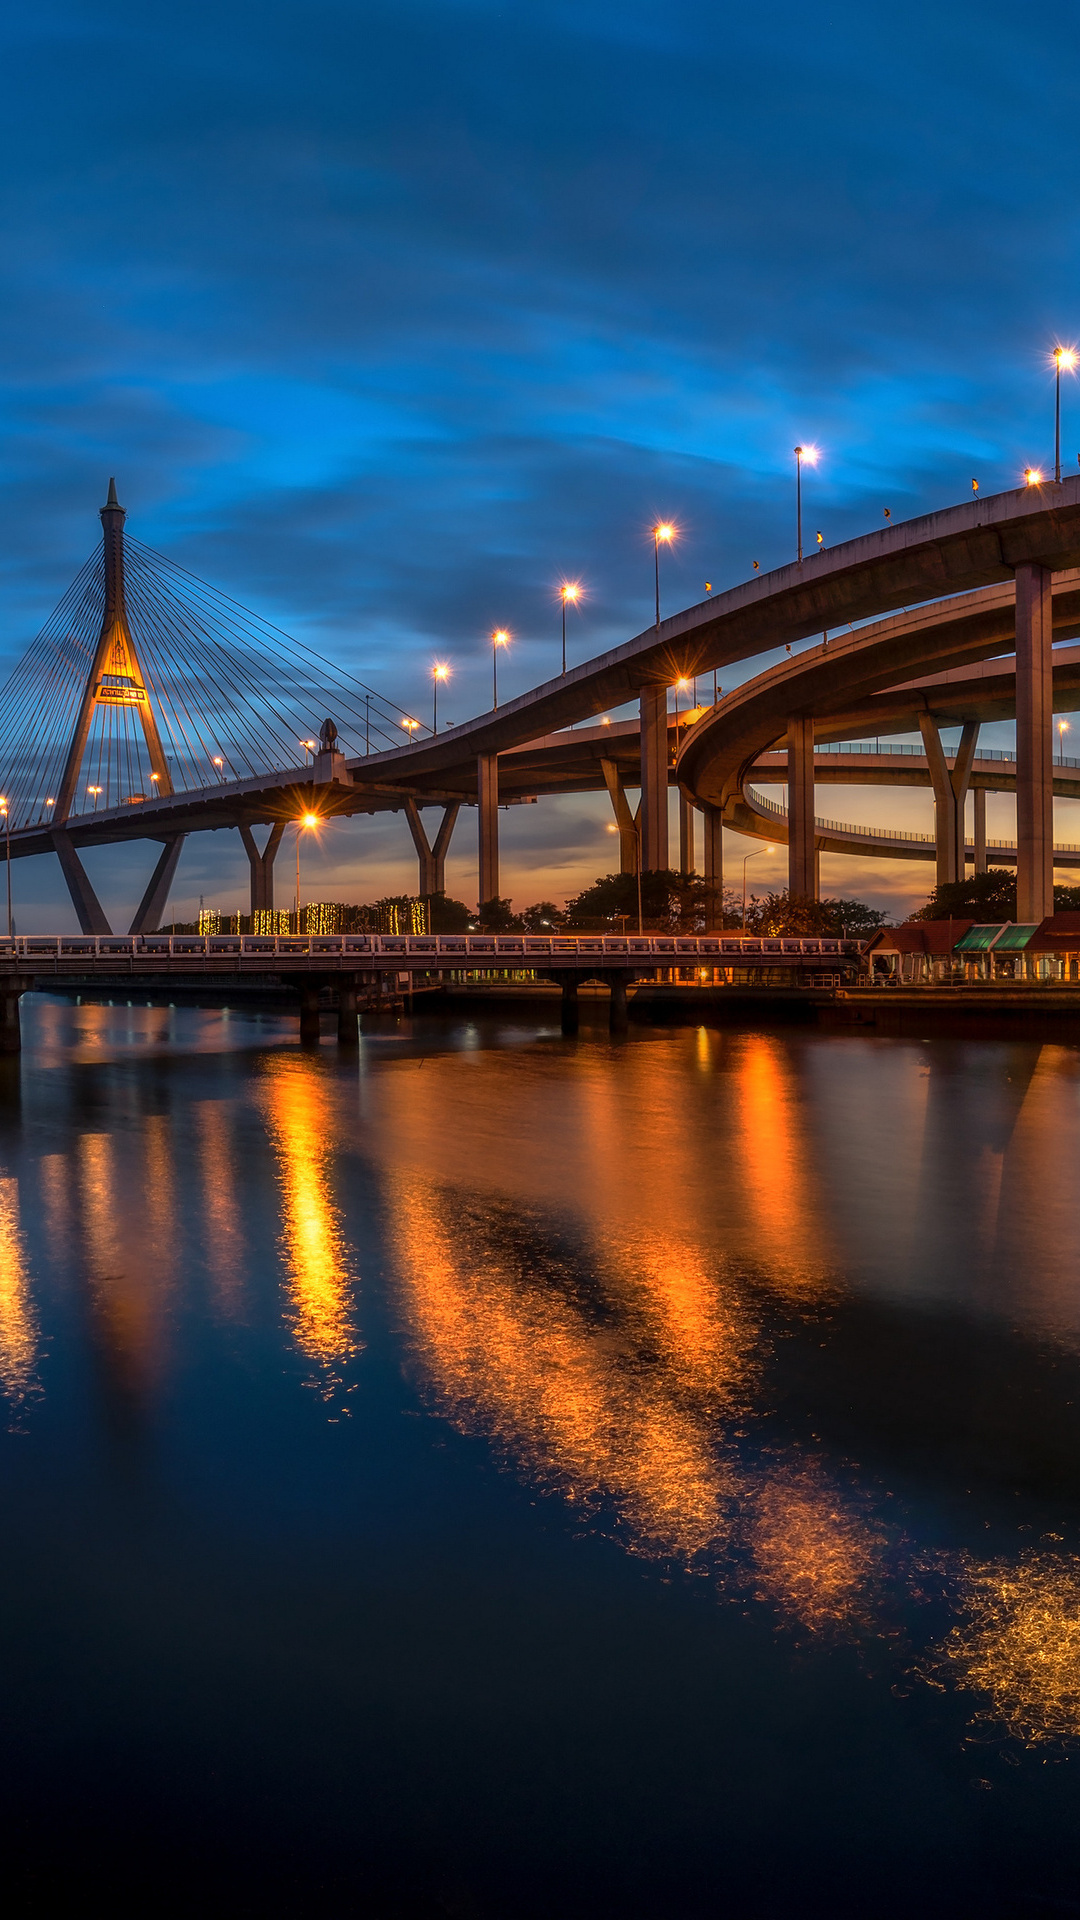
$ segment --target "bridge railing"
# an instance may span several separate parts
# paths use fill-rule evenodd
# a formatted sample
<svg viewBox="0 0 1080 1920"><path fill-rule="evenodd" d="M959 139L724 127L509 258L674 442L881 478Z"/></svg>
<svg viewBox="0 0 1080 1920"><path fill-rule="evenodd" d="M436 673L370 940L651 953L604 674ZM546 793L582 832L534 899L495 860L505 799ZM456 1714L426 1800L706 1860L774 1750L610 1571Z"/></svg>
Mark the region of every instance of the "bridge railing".
<svg viewBox="0 0 1080 1920"><path fill-rule="evenodd" d="M395 960L430 958L432 969L512 962L521 967L549 959L627 958L668 965L707 961L715 965L750 957L858 956L860 941L831 938L751 936L733 932L696 936L664 935L456 935L402 936L353 934L316 936L186 935L113 936L71 935L24 935L0 938L0 960L66 960L84 958L88 961L251 958L271 963L278 959Z"/></svg>

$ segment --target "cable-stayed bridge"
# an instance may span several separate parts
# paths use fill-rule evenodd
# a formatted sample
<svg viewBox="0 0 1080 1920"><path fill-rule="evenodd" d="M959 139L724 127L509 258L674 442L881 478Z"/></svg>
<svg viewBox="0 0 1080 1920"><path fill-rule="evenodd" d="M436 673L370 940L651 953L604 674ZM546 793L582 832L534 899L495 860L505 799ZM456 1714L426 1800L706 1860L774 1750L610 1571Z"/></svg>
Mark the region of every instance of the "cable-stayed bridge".
<svg viewBox="0 0 1080 1920"><path fill-rule="evenodd" d="M890 853L896 836L853 833L848 841L814 816L815 743L920 728L926 749L918 778L934 786L938 879L963 870L963 803L996 779L975 756L979 725L989 718L1017 716L1016 765L995 784L1016 790L1019 829L1015 854L1025 919L1049 911L1053 863L1052 796L1075 785L1052 765L1052 714L1080 706L1080 673L1056 643L1080 637L1080 477L987 498L886 528L755 579L659 622L628 642L471 721L435 734L430 727L131 537L112 482L102 511L103 543L0 691L0 777L8 804L10 857L56 852L84 934L111 932L79 855L84 848L143 838L161 849L130 931L139 936L160 925L185 836L191 831L239 830L250 862L252 911L272 907L274 859L287 824L303 816L404 811L419 855L421 893L440 892L447 848L461 804L478 807L480 901L499 895L498 807L539 792L607 788L626 870L668 868L668 786L679 788L682 865L693 865L693 817L701 823L706 879L722 879L722 825L788 842L791 888L814 894L820 849ZM670 688L758 656L760 669L714 706L672 722ZM783 818L758 805L749 782L775 748L784 751L789 803ZM566 730L637 700L639 723ZM962 726L961 751L947 758L939 726ZM439 831L431 838L420 815L426 806L443 809ZM626 787L641 789L635 814Z"/></svg>

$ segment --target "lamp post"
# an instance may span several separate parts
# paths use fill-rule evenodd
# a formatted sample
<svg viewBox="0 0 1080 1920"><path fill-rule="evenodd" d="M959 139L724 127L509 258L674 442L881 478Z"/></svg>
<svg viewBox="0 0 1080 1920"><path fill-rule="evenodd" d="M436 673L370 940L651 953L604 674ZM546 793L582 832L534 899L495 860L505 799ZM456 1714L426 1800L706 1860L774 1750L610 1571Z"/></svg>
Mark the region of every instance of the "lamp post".
<svg viewBox="0 0 1080 1920"><path fill-rule="evenodd" d="M309 812L299 818L295 824L296 886L296 933L300 935L300 836L302 831L316 828L319 823L319 815Z"/></svg>
<svg viewBox="0 0 1080 1920"><path fill-rule="evenodd" d="M747 893L746 889L747 885L746 868L749 859L764 853L771 853L774 849L770 846L765 848L759 848L744 856L743 865L742 906L742 931L746 930Z"/></svg>
<svg viewBox="0 0 1080 1920"><path fill-rule="evenodd" d="M96 811L98 797L102 790L101 785L92 785L88 787L87 791L94 796L94 810Z"/></svg>
<svg viewBox="0 0 1080 1920"><path fill-rule="evenodd" d="M579 582L564 582L560 589L560 594L562 621L562 663L561 668L563 677L567 672L566 652L566 609L568 603L576 605L580 597L582 589Z"/></svg>
<svg viewBox="0 0 1080 1920"><path fill-rule="evenodd" d="M1058 345L1052 355L1055 371L1055 482L1061 482L1060 442L1060 423L1061 375L1062 370L1073 371L1077 363L1077 355L1075 351Z"/></svg>
<svg viewBox="0 0 1080 1920"><path fill-rule="evenodd" d="M433 690L433 716L432 729L433 737L437 732L437 704L439 683L449 680L449 667L443 663L435 663L432 668Z"/></svg>
<svg viewBox="0 0 1080 1920"><path fill-rule="evenodd" d="M13 922L11 872L10 834L11 829L9 803L6 796L0 796L0 813L3 817L5 827L8 937L13 937Z"/></svg>
<svg viewBox="0 0 1080 1920"><path fill-rule="evenodd" d="M400 725L403 729L409 732L411 738L420 725L420 722L414 718L406 716L401 719Z"/></svg>
<svg viewBox="0 0 1080 1920"><path fill-rule="evenodd" d="M670 544L676 536L677 529L672 523L660 522L653 526L654 542L655 590L655 624L659 628L660 620L659 548L661 541Z"/></svg>
<svg viewBox="0 0 1080 1920"><path fill-rule="evenodd" d="M794 449L796 464L797 520L797 558L800 564L803 558L802 533L801 481L803 464L815 466L820 456L818 450L814 445L807 446L797 445Z"/></svg>
<svg viewBox="0 0 1080 1920"><path fill-rule="evenodd" d="M493 631L492 635L493 659L493 710L498 707L497 686L497 667L498 649L509 645L511 637L509 631L501 628Z"/></svg>
<svg viewBox="0 0 1080 1920"><path fill-rule="evenodd" d="M1069 730L1069 722L1060 719L1057 723L1057 728L1059 735L1059 764L1064 765L1063 742L1063 736L1065 732Z"/></svg>

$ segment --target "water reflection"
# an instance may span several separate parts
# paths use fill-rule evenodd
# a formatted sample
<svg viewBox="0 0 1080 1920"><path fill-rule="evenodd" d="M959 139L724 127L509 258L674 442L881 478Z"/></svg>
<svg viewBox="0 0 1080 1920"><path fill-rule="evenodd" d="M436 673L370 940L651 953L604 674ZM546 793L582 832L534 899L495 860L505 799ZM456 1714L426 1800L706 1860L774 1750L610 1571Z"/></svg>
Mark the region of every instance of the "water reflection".
<svg viewBox="0 0 1080 1920"><path fill-rule="evenodd" d="M37 1365L40 1333L37 1316L32 1299L23 1230L20 1221L18 1180L6 1175L0 1175L0 1385L15 1418L38 1388Z"/></svg>
<svg viewBox="0 0 1080 1920"><path fill-rule="evenodd" d="M779 1608L790 1619L813 1632L864 1631L872 1626L882 1574L886 1542L884 1530L845 1501L838 1487L816 1461L795 1459L762 1476L754 1488L749 1530L758 1597Z"/></svg>
<svg viewBox="0 0 1080 1920"><path fill-rule="evenodd" d="M280 1242L290 1299L288 1319L296 1345L319 1369L318 1386L327 1400L339 1389L343 1364L361 1349L354 1325L353 1279L340 1213L332 1197L331 1178L336 1151L327 1087L316 1063L281 1054L267 1059L259 1096L276 1159L284 1215Z"/></svg>
<svg viewBox="0 0 1080 1920"><path fill-rule="evenodd" d="M1080 1557L1034 1551L1015 1561L966 1562L960 1585L962 1617L939 1650L940 1668L964 1689L983 1694L988 1702L974 1717L974 1724L998 1735L1003 1729L1027 1746L1080 1744Z"/></svg>

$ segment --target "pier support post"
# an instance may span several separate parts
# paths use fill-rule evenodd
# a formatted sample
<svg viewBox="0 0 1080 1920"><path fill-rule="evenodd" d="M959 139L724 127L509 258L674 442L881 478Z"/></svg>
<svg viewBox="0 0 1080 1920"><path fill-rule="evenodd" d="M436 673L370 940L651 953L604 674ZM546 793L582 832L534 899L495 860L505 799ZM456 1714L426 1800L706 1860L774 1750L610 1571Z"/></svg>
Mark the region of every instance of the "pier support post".
<svg viewBox="0 0 1080 1920"><path fill-rule="evenodd" d="M112 931L92 885L67 831L59 828L52 832L51 837L71 899L77 915L81 932L88 935L110 935Z"/></svg>
<svg viewBox="0 0 1080 1920"><path fill-rule="evenodd" d="M161 923L186 835L180 834L169 838L165 843L129 929L131 935L140 935L157 930Z"/></svg>
<svg viewBox="0 0 1080 1920"><path fill-rule="evenodd" d="M974 835L974 871L976 875L988 872L986 832L986 789L976 788L973 793Z"/></svg>
<svg viewBox="0 0 1080 1920"><path fill-rule="evenodd" d="M320 1037L320 1002L321 982L304 981L299 987L300 1007L300 1044L318 1044Z"/></svg>
<svg viewBox="0 0 1080 1920"><path fill-rule="evenodd" d="M627 985L626 978L612 974L610 984L609 1023L611 1033L620 1033L626 1031L628 1024L628 1006Z"/></svg>
<svg viewBox="0 0 1080 1920"><path fill-rule="evenodd" d="M21 1050L20 1000L23 993L33 990L33 981L19 977L8 977L0 986L0 1054L18 1054Z"/></svg>
<svg viewBox="0 0 1080 1920"><path fill-rule="evenodd" d="M638 855L638 828L640 817L640 802L636 815L630 808L621 774L615 762L607 758L601 758L601 766L619 831L620 847L620 873L625 874L636 874Z"/></svg>
<svg viewBox="0 0 1080 1920"><path fill-rule="evenodd" d="M1016 802L1017 824L1017 920L1022 923L1038 922L1053 911L1053 784L1052 571L1036 563L1024 563L1016 567Z"/></svg>
<svg viewBox="0 0 1080 1920"><path fill-rule="evenodd" d="M561 980L561 1029L564 1035L573 1035L577 1033L579 1021L578 982L577 977L568 977Z"/></svg>
<svg viewBox="0 0 1080 1920"><path fill-rule="evenodd" d="M935 797L936 882L939 886L963 880L966 866L966 837L965 822L966 800L979 732L979 722L969 722L964 725L960 742L951 769L947 762L937 725L931 714L920 714L920 727Z"/></svg>
<svg viewBox="0 0 1080 1920"><path fill-rule="evenodd" d="M680 873L685 877L691 875L695 869L695 852L694 809L692 804L680 790L678 798L679 810L679 849Z"/></svg>
<svg viewBox="0 0 1080 1920"><path fill-rule="evenodd" d="M668 805L668 691L666 686L647 686L642 688L640 698L641 814L641 866L645 872L667 870L669 866Z"/></svg>
<svg viewBox="0 0 1080 1920"><path fill-rule="evenodd" d="M359 1044L359 1030L356 977L345 975L338 978L337 1039L340 1046L354 1046Z"/></svg>
<svg viewBox="0 0 1080 1920"><path fill-rule="evenodd" d="M494 753L481 753L477 758L479 907L499 897L498 792L498 755Z"/></svg>
<svg viewBox="0 0 1080 1920"><path fill-rule="evenodd" d="M258 911L272 911L274 906L274 863L285 829L285 822L277 822L273 826L261 854L256 844L251 828L241 823L239 830L248 856L250 869L250 909L253 917Z"/></svg>
<svg viewBox="0 0 1080 1920"><path fill-rule="evenodd" d="M405 801L405 813L418 857L419 873L419 893L422 899L445 892L445 859L459 811L460 803L454 802L444 807L442 820L433 843L429 843L417 801L410 797Z"/></svg>
<svg viewBox="0 0 1080 1920"><path fill-rule="evenodd" d="M787 730L788 752L788 886L790 894L814 898L818 896L817 862L815 857L814 812L814 721L812 716L797 716L789 720Z"/></svg>

